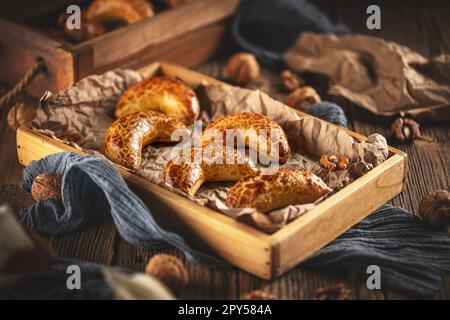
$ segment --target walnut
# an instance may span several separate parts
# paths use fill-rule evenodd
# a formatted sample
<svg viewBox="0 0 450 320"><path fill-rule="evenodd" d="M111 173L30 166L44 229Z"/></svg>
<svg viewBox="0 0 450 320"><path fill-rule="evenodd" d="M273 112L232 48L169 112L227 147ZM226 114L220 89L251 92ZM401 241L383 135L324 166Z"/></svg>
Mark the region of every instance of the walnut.
<svg viewBox="0 0 450 320"><path fill-rule="evenodd" d="M408 118L400 117L395 120L391 125L390 129L393 136L399 143L409 142L421 136L420 130L420 126L413 118Z"/></svg>
<svg viewBox="0 0 450 320"><path fill-rule="evenodd" d="M342 170L346 170L349 166L349 158L345 156L340 156L337 163L338 169Z"/></svg>
<svg viewBox="0 0 450 320"><path fill-rule="evenodd" d="M33 119L35 118L36 114L36 108L26 103L20 102L14 105L10 110L7 117L8 126L15 131L18 127L23 126L30 124Z"/></svg>
<svg viewBox="0 0 450 320"><path fill-rule="evenodd" d="M150 275L158 279L168 287L171 291L177 295L179 295L183 289L187 286L188 282L188 274L181 260L174 256L166 254L157 254L151 258L146 267L145 272Z"/></svg>
<svg viewBox="0 0 450 320"><path fill-rule="evenodd" d="M295 73L290 71L291 70L283 70L280 75L281 76L281 80L284 88L285 89L290 92L300 87L305 84L305 81L301 78Z"/></svg>
<svg viewBox="0 0 450 320"><path fill-rule="evenodd" d="M241 52L235 54L229 59L224 72L226 77L231 81L239 85L243 85L247 83L252 82L259 78L260 72L260 67L255 56L250 53Z"/></svg>
<svg viewBox="0 0 450 320"><path fill-rule="evenodd" d="M335 170L337 166L333 161L330 161L330 156L323 154L325 155L322 155L319 161L322 167L323 167L330 170Z"/></svg>
<svg viewBox="0 0 450 320"><path fill-rule="evenodd" d="M373 165L371 163L359 162L355 162L357 163L352 163L349 167L349 172L352 177L356 179L362 176L368 172L373 169Z"/></svg>
<svg viewBox="0 0 450 320"><path fill-rule="evenodd" d="M62 179L62 175L54 173L43 173L34 178L32 185L31 192L33 198L37 201L47 198L53 198L57 200L61 201L61 193Z"/></svg>
<svg viewBox="0 0 450 320"><path fill-rule="evenodd" d="M266 292L262 290L255 290L246 294L241 297L241 300L277 300L277 297L274 295Z"/></svg>
<svg viewBox="0 0 450 320"><path fill-rule="evenodd" d="M313 105L321 102L321 98L315 90L315 89L309 86L299 88L295 89L286 99L285 104L293 108L298 110L303 111L307 109Z"/></svg>
<svg viewBox="0 0 450 320"><path fill-rule="evenodd" d="M337 283L327 286L328 287L318 288L314 293L314 299L317 300L347 300L350 298L351 290L345 287L343 283Z"/></svg>
<svg viewBox="0 0 450 320"><path fill-rule="evenodd" d="M423 220L432 226L438 229L443 229L450 226L450 192L446 190L435 190L422 199L419 205L418 211Z"/></svg>
<svg viewBox="0 0 450 320"><path fill-rule="evenodd" d="M349 164L349 158L345 156L341 156L337 157L336 155L329 155L323 154L325 155L322 155L319 161L321 166L332 171L336 169L342 170L346 170L348 168Z"/></svg>
<svg viewBox="0 0 450 320"><path fill-rule="evenodd" d="M330 155L329 157L328 155L328 160L332 162L337 164L339 160L337 156L335 155Z"/></svg>

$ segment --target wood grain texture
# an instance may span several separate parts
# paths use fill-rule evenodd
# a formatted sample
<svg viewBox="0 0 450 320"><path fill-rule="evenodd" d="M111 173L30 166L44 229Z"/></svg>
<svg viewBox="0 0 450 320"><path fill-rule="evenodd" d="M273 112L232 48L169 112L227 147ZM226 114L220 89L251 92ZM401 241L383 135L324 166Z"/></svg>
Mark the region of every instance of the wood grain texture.
<svg viewBox="0 0 450 320"><path fill-rule="evenodd" d="M181 298L204 299L235 299L253 289L263 289L276 294L283 299L311 299L315 289L336 282L342 282L352 290L351 299L404 299L413 297L389 290L371 291L366 288L364 279L354 278L351 274L337 270L320 271L297 267L275 281L265 281L238 270L224 272L211 270L195 264L186 263L191 281ZM365 9L370 2L358 0L349 1L344 4L334 1L317 0L316 2L331 18L345 23L354 31L372 34L407 45L427 56L450 52L450 39L448 35L450 24L448 17L449 4L443 1L396 1L382 2L382 31L369 32L365 28ZM399 205L411 211L415 211L421 198L436 188L449 189L450 165L450 128L448 124L422 124L422 132L426 135L434 138L435 142L416 141L412 144L398 147L409 154L409 172L407 184L402 193L390 202L395 205ZM108 232L108 221L99 224L99 230L105 228L98 241L113 248L111 264L128 266L141 271L148 258L160 251L149 251L131 246L119 237L113 227ZM6 111L0 109L0 184L20 182L22 168L15 153L15 134L6 126ZM78 239L90 231L83 229L74 233L73 239L62 236L51 237L50 241L61 255L74 258L100 260L104 259L100 252L97 257L92 253L90 237L81 243ZM366 135L376 132L387 134L390 120L381 119L373 116L353 105L342 103L349 118L351 129ZM201 72L216 77L220 76L222 63L212 62L197 68ZM450 275L448 275L434 299L450 299ZM277 73L263 69L263 80L270 77L277 78ZM178 255L176 250L168 249L162 251ZM278 87L271 82L270 88Z"/></svg>

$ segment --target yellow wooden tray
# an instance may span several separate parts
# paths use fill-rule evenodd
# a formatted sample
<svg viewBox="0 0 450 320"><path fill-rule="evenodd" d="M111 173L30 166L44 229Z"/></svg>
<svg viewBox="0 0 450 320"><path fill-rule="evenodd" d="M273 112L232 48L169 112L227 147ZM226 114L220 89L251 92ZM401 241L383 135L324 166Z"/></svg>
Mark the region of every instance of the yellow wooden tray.
<svg viewBox="0 0 450 320"><path fill-rule="evenodd" d="M291 222L280 230L270 235L235 220L209 208L201 206L188 199L167 190L134 174L117 167L129 184L140 196L155 215L156 220L169 229L178 232L192 244L211 251L238 267L262 278L271 279L279 276L310 256L382 205L401 192L406 176L406 154L394 148L389 147L390 156L386 161L319 204L309 212ZM20 162L27 166L31 161L40 159L48 155L64 151L71 151L79 154L83 152L38 133L28 128L22 127L17 130L17 149ZM202 82L216 84L221 82L212 78L170 63L158 62L140 70L146 77L158 73L179 77L191 86L196 87ZM359 141L366 140L365 136L339 127ZM298 114L309 116L303 113Z"/></svg>

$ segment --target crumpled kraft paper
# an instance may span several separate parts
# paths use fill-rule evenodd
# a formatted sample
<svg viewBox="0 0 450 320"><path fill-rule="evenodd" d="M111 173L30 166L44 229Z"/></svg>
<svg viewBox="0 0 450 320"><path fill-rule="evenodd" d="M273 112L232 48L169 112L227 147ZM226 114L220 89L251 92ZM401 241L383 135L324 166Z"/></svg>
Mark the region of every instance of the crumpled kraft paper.
<svg viewBox="0 0 450 320"><path fill-rule="evenodd" d="M371 135L367 141L361 143L353 139L342 129L309 116L299 116L294 110L271 98L263 92L230 86L203 86L196 89L202 99L201 116L204 126L221 115L244 111L265 114L280 124L287 134L292 151L291 159L286 165L290 167L309 171L321 177L335 192L353 180L346 170L338 170L331 173L321 167L318 162L319 156L324 153L348 156L353 161L363 161L377 166L388 157L388 153L386 139L378 134ZM103 138L107 129L114 119L114 111L115 105L122 92L129 86L143 77L136 72L131 70L114 70L101 75L90 76L56 95L46 94L42 99L32 126L40 132L56 138L55 131L75 131L82 134L86 141L81 148L91 153L98 154L103 151ZM288 222L303 214L314 207L315 203L291 206L263 214L253 209L234 209L226 207L225 201L228 190L233 184L228 182L220 183L205 183L192 200L200 204L211 207L233 218L256 227L268 233L278 230ZM174 145L154 144L143 149L141 167L134 173L148 180L169 189L162 180L162 173L165 165L171 158ZM72 145L71 141L62 141ZM171 191L179 193L176 189Z"/></svg>
<svg viewBox="0 0 450 320"><path fill-rule="evenodd" d="M391 116L403 111L423 120L446 121L450 120L450 55L442 55L430 60L407 47L375 37L360 34L342 35L318 34L307 32L303 32L293 47L284 54L283 59L291 68L299 72L309 72L324 75L330 78L331 82L329 90L330 95L341 96L362 107L378 115Z"/></svg>

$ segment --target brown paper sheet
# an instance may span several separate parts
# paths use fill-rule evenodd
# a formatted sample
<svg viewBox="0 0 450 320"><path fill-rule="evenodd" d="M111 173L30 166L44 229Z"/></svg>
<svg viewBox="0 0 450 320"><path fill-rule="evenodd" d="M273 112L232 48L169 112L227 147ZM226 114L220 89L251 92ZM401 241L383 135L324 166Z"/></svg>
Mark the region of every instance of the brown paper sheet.
<svg viewBox="0 0 450 320"><path fill-rule="evenodd" d="M279 123L286 131L293 154L286 166L305 170L319 175L335 192L353 180L346 170L329 172L318 164L318 157L324 153L348 156L353 162L362 161L377 165L386 159L388 155L386 139L378 134L371 135L367 142L359 143L335 126L326 124L312 117L300 117L295 111L258 90L251 90L229 86L208 86L197 89L203 100L201 118L205 125L222 115L245 111L264 114ZM90 76L56 95L46 94L41 101L33 127L43 133L55 137L54 131L78 131L84 136L86 141L81 147L97 154L103 151L103 138L107 129L112 122L115 104L121 94L128 86L142 78L137 72L129 70L116 70L100 75ZM264 214L252 209L230 209L224 204L228 190L234 183L205 183L192 200L200 204L211 207L235 219L252 225L268 233L276 231L290 221L313 208L316 204L294 205ZM162 174L165 165L171 157L174 145L154 144L143 149L142 163L136 174L163 187L171 189L163 183Z"/></svg>
<svg viewBox="0 0 450 320"><path fill-rule="evenodd" d="M430 60L408 48L396 43L386 41L380 38L357 34L345 35L328 35L303 32L293 47L286 52L283 58L290 67L299 72L309 72L324 75L330 78L331 82L328 94L344 97L359 106L363 107L376 114L390 116L404 111L420 119L438 121L450 121L450 55L442 55Z"/></svg>

